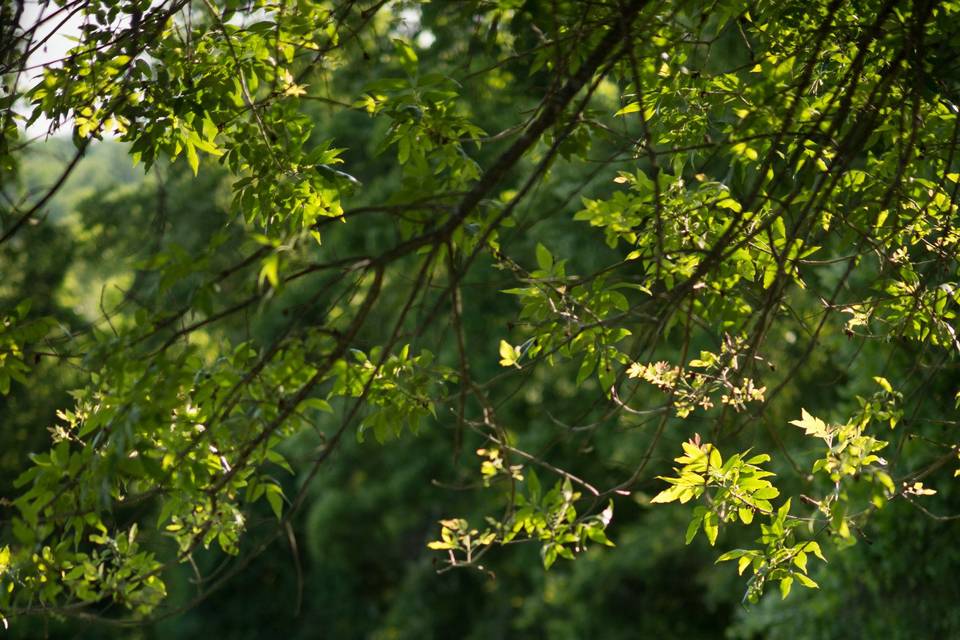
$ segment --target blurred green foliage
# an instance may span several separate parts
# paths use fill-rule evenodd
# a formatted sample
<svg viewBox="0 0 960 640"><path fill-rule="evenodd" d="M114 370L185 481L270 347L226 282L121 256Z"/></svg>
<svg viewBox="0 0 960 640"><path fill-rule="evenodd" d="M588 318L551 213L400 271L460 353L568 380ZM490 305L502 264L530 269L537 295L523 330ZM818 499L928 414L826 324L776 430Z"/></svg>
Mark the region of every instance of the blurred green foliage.
<svg viewBox="0 0 960 640"><path fill-rule="evenodd" d="M957 190L955 77L933 64L952 52L957 3L666 3L500 2L313 3L195 3L193 14L143 2L89 2L89 42L102 46L49 73L27 96L48 118L72 118L73 140L55 137L17 150L15 171L4 166L3 233L82 155L66 181L0 252L9 392L0 395L3 544L0 565L10 637L437 638L946 638L958 633L956 437ZM110 11L139 16L127 35L141 50L115 51ZM552 104L589 64L595 65L554 113ZM130 153L147 169L131 172Z"/></svg>

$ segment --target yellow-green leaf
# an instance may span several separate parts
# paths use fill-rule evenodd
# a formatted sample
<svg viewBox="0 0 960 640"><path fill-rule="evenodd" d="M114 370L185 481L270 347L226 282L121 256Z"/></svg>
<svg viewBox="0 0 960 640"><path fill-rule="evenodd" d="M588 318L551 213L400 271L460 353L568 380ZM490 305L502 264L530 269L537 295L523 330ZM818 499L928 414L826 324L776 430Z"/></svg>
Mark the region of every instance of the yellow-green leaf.
<svg viewBox="0 0 960 640"><path fill-rule="evenodd" d="M893 393L893 390L892 386L886 378L879 376L874 376L873 379L876 383L882 387L885 391L889 393Z"/></svg>
<svg viewBox="0 0 960 640"><path fill-rule="evenodd" d="M278 269L279 265L279 258L278 254L274 253L267 256L262 262L258 281L262 284L265 280L269 282L272 287L276 288L279 283Z"/></svg>
<svg viewBox="0 0 960 640"><path fill-rule="evenodd" d="M727 209L731 210L735 212L742 212L742 207L739 202L732 198L727 197L722 199L717 202L718 207Z"/></svg>
<svg viewBox="0 0 960 640"><path fill-rule="evenodd" d="M189 165L191 168L195 176L198 174L199 162L198 155L194 146L191 142L185 142L186 157Z"/></svg>
<svg viewBox="0 0 960 640"><path fill-rule="evenodd" d="M500 340L499 353L501 357L499 364L502 366L519 366L518 363L520 356L516 348L504 340Z"/></svg>
<svg viewBox="0 0 960 640"><path fill-rule="evenodd" d="M784 578L780 582L780 586L781 598L784 599L789 595L792 585L793 581L792 577L789 576Z"/></svg>
<svg viewBox="0 0 960 640"><path fill-rule="evenodd" d="M824 556L818 543L814 541L809 541L804 548L805 551L812 553L818 558L824 562L828 562Z"/></svg>
<svg viewBox="0 0 960 640"><path fill-rule="evenodd" d="M818 584L813 580L807 576L803 574L794 574L798 582L805 587L815 589L819 588Z"/></svg>

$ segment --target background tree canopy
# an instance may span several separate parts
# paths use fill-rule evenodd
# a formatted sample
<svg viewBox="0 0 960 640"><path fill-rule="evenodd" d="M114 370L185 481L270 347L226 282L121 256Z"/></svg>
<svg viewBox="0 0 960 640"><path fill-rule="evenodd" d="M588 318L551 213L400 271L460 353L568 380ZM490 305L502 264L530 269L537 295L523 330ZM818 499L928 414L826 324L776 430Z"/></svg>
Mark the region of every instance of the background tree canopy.
<svg viewBox="0 0 960 640"><path fill-rule="evenodd" d="M4 0L0 7L0 318L0 478L0 613L11 637L344 637L755 638L944 637L960 634L958 528L960 228L960 2L928 0L739 1L409 0ZM75 47L61 61L35 63L50 38L72 20L81 22Z"/></svg>

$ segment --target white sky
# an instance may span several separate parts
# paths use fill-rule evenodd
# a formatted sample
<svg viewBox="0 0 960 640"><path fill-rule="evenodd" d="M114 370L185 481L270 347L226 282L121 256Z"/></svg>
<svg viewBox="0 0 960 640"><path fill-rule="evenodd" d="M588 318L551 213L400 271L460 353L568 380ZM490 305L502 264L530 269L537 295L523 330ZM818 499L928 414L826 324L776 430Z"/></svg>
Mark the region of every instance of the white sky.
<svg viewBox="0 0 960 640"><path fill-rule="evenodd" d="M81 33L80 27L83 23L83 16L78 11L65 22L61 16L49 21L35 35L35 42L50 36L41 48L35 51L28 61L28 70L20 80L20 90L34 85L41 76L44 66L57 65L77 43ZM24 10L20 23L22 28L28 28L43 16L48 16L59 8L48 0L24 0ZM418 8L405 9L400 15L406 29L412 36L420 27L420 12ZM47 118L41 117L25 131L29 137L46 135L51 123ZM434 35L428 30L422 30L417 37L417 44L422 48L429 48L435 39ZM68 121L54 135L69 135L72 130L72 123ZM29 105L20 105L17 111L27 117L32 111ZM105 137L110 134L104 131ZM56 33L50 34L55 29Z"/></svg>
<svg viewBox="0 0 960 640"><path fill-rule="evenodd" d="M83 18L79 13L74 15L63 25L59 26L63 18L59 17L44 24L35 37L36 42L50 35L46 43L31 56L28 61L29 70L20 78L20 90L24 89L35 84L42 74L43 67L56 64L67 55L68 51L77 44L75 39L79 37ZM52 3L43 3L37 0L25 0L23 13L20 23L21 27L28 28L34 24L43 16L48 16L58 8ZM41 117L27 129L27 136L45 135L50 124L48 119ZM28 115L31 111L29 105L22 105L18 110L22 115ZM69 134L71 128L68 123L61 127L59 134ZM50 34L56 28L56 33Z"/></svg>

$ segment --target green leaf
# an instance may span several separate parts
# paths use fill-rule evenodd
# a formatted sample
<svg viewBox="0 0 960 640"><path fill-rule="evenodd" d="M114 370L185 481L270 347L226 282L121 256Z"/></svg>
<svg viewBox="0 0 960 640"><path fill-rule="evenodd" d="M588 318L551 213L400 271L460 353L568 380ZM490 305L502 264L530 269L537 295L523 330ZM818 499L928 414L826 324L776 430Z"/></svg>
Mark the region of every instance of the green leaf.
<svg viewBox="0 0 960 640"><path fill-rule="evenodd" d="M794 575L795 577L800 584L805 587L815 589L819 588L818 584L807 576L803 574L798 573Z"/></svg>
<svg viewBox="0 0 960 640"><path fill-rule="evenodd" d="M32 298L25 298L16 305L15 310L17 317L22 320L26 317L32 307Z"/></svg>
<svg viewBox="0 0 960 640"><path fill-rule="evenodd" d="M769 500L775 498L781 494L775 486L768 486L758 489L752 493L752 497L756 499Z"/></svg>
<svg viewBox="0 0 960 640"><path fill-rule="evenodd" d="M821 438L825 438L829 437L831 432L826 423L810 414L804 409L802 409L802 416L801 420L790 421L790 424L803 428L806 434Z"/></svg>
<svg viewBox="0 0 960 640"><path fill-rule="evenodd" d="M791 506L791 498L787 498L781 507L777 511L777 520L784 521L789 513Z"/></svg>
<svg viewBox="0 0 960 640"><path fill-rule="evenodd" d="M703 507L697 507L694 511L693 517L688 525L685 536L685 543L690 544L695 537L701 526L707 510Z"/></svg>
<svg viewBox="0 0 960 640"><path fill-rule="evenodd" d="M612 547L615 546L613 542L609 540L604 530L598 526L587 527L586 531L589 538L593 541L603 545Z"/></svg>
<svg viewBox="0 0 960 640"><path fill-rule="evenodd" d="M271 483L267 483L265 486L265 496L273 512L278 520L282 518L283 500L283 495L282 490L278 485Z"/></svg>
<svg viewBox="0 0 960 640"><path fill-rule="evenodd" d="M824 556L819 545L816 541L808 541L804 547L804 551L812 553L818 558L824 562L827 562L827 560Z"/></svg>
<svg viewBox="0 0 960 640"><path fill-rule="evenodd" d="M417 72L418 58L412 46L406 40L399 38L393 38L394 46L400 60L401 65L407 73L413 75Z"/></svg>
<svg viewBox="0 0 960 640"><path fill-rule="evenodd" d="M531 468L526 472L526 481L528 493L531 502L535 504L539 503L541 494L541 484L535 470Z"/></svg>
<svg viewBox="0 0 960 640"><path fill-rule="evenodd" d="M732 198L727 197L720 200L716 203L716 206L722 208L731 210L735 212L742 212L742 207L739 202Z"/></svg>
<svg viewBox="0 0 960 640"><path fill-rule="evenodd" d="M276 288L279 284L279 277L278 273L279 263L279 255L276 253L270 253L261 263L261 268L259 276L259 282L261 285L264 281L268 281L272 288Z"/></svg>
<svg viewBox="0 0 960 640"><path fill-rule="evenodd" d="M793 563L802 571L806 574L807 568L807 556L804 552L800 551L795 554L793 558Z"/></svg>
<svg viewBox="0 0 960 640"><path fill-rule="evenodd" d="M785 600L789 594L793 583L793 577L788 576L781 579L780 584L781 599Z"/></svg>
<svg viewBox="0 0 960 640"><path fill-rule="evenodd" d="M315 398L307 398L301 401L298 406L298 410L303 411L301 410L311 409L327 413L333 413L333 409L329 402L323 399L313 397Z"/></svg>
<svg viewBox="0 0 960 640"><path fill-rule="evenodd" d="M501 340L499 346L499 354L501 358L499 362L500 366L515 366L519 368L518 360L520 359L520 355L517 349L504 340Z"/></svg>
<svg viewBox="0 0 960 640"><path fill-rule="evenodd" d="M541 556L544 568L549 569L555 562L557 557L558 551L557 549L558 545L554 543L546 543L541 549Z"/></svg>
<svg viewBox="0 0 960 640"><path fill-rule="evenodd" d="M598 363L599 357L594 351L588 350L580 365L576 379L576 383L578 386L588 379L595 369Z"/></svg>
<svg viewBox="0 0 960 640"><path fill-rule="evenodd" d="M719 519L716 513L710 512L705 516L703 523L703 528L706 535L711 546L715 545L718 536L719 528Z"/></svg>
<svg viewBox="0 0 960 640"><path fill-rule="evenodd" d="M198 175L199 161L199 157L193 144L189 142L185 142L184 144L186 152L186 157L189 165L194 175Z"/></svg>
<svg viewBox="0 0 960 640"><path fill-rule="evenodd" d="M874 376L873 380L879 385L888 393L893 393L893 389L892 386L886 378L879 376Z"/></svg>
<svg viewBox="0 0 960 640"><path fill-rule="evenodd" d="M456 545L447 542L439 541L432 541L427 544L428 548L435 550L448 550L457 549Z"/></svg>
<svg viewBox="0 0 960 640"><path fill-rule="evenodd" d="M202 123L202 132L205 139L212 142L218 134L218 128L215 123L211 119L209 114L205 114Z"/></svg>
<svg viewBox="0 0 960 640"><path fill-rule="evenodd" d="M540 269L547 272L551 271L553 264L553 258L550 252L541 242L536 245L536 257L538 265Z"/></svg>
<svg viewBox="0 0 960 640"><path fill-rule="evenodd" d="M774 283L779 273L779 268L777 264L773 263L766 266L763 271L763 280L762 285L764 289L769 289Z"/></svg>
<svg viewBox="0 0 960 640"><path fill-rule="evenodd" d="M749 551L740 549L736 549L726 552L718 557L715 563L723 562L744 557Z"/></svg>
<svg viewBox="0 0 960 640"><path fill-rule="evenodd" d="M678 485L674 485L662 491L652 498L650 502L653 503L668 503L679 499L686 489Z"/></svg>

